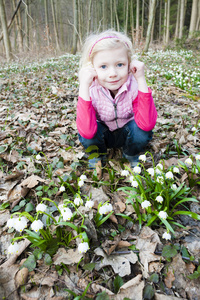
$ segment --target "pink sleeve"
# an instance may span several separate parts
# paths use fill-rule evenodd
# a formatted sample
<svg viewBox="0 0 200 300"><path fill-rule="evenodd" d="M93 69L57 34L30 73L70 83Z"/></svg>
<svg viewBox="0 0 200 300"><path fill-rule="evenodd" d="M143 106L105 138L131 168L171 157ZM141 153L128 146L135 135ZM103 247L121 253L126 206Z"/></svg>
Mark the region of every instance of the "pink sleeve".
<svg viewBox="0 0 200 300"><path fill-rule="evenodd" d="M77 115L76 122L78 131L83 138L89 139L93 138L97 131L97 127L96 114L94 109L92 105L92 101L86 101L84 100L80 97L78 97L77 110Z"/></svg>
<svg viewBox="0 0 200 300"><path fill-rule="evenodd" d="M138 95L134 101L133 102L133 109L135 121L139 128L140 128L145 131L149 131L153 129L156 123L157 117L157 113L153 99L151 90L149 87L149 93L144 93L140 91L138 91Z"/></svg>

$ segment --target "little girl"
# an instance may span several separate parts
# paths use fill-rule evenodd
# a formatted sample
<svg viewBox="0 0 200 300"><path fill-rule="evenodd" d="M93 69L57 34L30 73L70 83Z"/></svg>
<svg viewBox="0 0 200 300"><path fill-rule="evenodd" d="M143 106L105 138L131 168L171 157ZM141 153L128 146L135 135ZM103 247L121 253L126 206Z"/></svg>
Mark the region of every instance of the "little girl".
<svg viewBox="0 0 200 300"><path fill-rule="evenodd" d="M100 156L89 161L89 166L94 167L96 162L102 158L107 152L107 148L122 148L123 155L131 164L131 168L138 164L138 154L143 151L148 143L152 138L152 130L156 124L157 114L155 106L153 101L151 89L147 86L144 73L144 63L136 60L131 61L132 53L132 44L129 38L125 34L109 30L96 35L92 35L88 37L85 43L80 63L79 81L80 81L78 102L77 107L77 125L80 141L86 150L90 145L96 145L99 150Z"/></svg>

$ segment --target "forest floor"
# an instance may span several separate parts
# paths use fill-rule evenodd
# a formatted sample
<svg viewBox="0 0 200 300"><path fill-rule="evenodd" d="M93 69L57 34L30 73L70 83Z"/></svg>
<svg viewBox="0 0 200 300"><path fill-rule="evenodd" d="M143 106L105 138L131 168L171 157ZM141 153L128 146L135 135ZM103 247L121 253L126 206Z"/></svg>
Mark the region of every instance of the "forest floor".
<svg viewBox="0 0 200 300"><path fill-rule="evenodd" d="M137 59L145 61L147 82L153 91L153 95L158 112L158 119L154 131L154 136L148 148L147 160L139 164L142 170L140 174L130 168L128 163L122 159L120 150L110 151L105 167L98 165L95 170L89 170L83 148L79 143L76 126L76 109L78 90L78 57L69 54L54 58L23 63L0 64L0 254L0 299L24 300L37 299L53 300L72 299L155 299L160 300L183 299L200 300L200 187L200 166L199 157L200 151L199 54L192 51L152 51ZM18 232L12 227L8 229L7 222L11 217L26 216L28 229L24 228ZM58 205L64 202L73 213L69 220L59 219L60 211ZM39 219L43 222L45 230L41 229L39 233L34 233L30 226L35 219ZM112 204L112 212L101 216L98 211L106 202ZM12 238L18 244L18 251L12 255L7 254ZM36 212L36 206L43 201L49 208L43 213ZM89 249L85 253L77 250L81 242L89 242ZM158 217L158 212L163 210L169 214L167 220ZM151 201L151 208L140 208L143 200ZM155 197L162 194L164 199L162 203L156 203ZM148 168L155 168L153 179L148 173ZM162 237L166 231L172 236L168 241ZM139 186L133 186L130 175L136 180ZM78 197L82 203L75 205L73 200ZM93 201L92 207L87 206L88 200ZM172 190L172 184L176 184L176 190ZM155 166L162 163L163 169ZM87 179L81 180L83 173Z"/></svg>

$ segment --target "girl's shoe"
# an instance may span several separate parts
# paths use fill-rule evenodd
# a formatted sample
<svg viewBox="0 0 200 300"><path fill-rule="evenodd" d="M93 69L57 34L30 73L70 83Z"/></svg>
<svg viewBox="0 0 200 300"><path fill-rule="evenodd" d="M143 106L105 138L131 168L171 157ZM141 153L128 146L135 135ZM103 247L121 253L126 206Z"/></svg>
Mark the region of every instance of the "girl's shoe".
<svg viewBox="0 0 200 300"><path fill-rule="evenodd" d="M125 158L130 162L131 168L134 168L139 162L139 155L137 155L131 156L124 153L123 154L124 159Z"/></svg>
<svg viewBox="0 0 200 300"><path fill-rule="evenodd" d="M103 156L95 157L91 159L88 160L88 168L91 169L96 169L96 165L100 160L102 164L102 168L104 165L105 167L106 161L107 156L105 155Z"/></svg>

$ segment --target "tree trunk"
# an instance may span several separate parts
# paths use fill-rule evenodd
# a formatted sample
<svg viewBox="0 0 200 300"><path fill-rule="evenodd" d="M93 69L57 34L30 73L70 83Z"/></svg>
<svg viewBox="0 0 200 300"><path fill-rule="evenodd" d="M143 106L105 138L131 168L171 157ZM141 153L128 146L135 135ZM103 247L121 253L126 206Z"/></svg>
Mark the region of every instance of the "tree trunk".
<svg viewBox="0 0 200 300"><path fill-rule="evenodd" d="M23 43L22 28L22 24L20 10L18 10L15 20L17 32L17 36L18 48L19 52L22 52L23 50ZM16 5L15 0L12 0L13 8L15 12L16 9Z"/></svg>
<svg viewBox="0 0 200 300"><path fill-rule="evenodd" d="M53 19L54 32L56 45L56 50L60 51L59 41L58 36L57 24L55 14L55 12L53 0L51 0L52 15Z"/></svg>
<svg viewBox="0 0 200 300"><path fill-rule="evenodd" d="M50 41L49 32L50 34L49 28L48 13L48 11L47 0L44 0L45 16L45 28L46 26L45 30L47 43L47 47L51 46L50 45Z"/></svg>
<svg viewBox="0 0 200 300"><path fill-rule="evenodd" d="M144 33L143 35L144 31L144 0L143 0L142 5L142 24L141 35L141 39L143 39Z"/></svg>
<svg viewBox="0 0 200 300"><path fill-rule="evenodd" d="M110 0L110 28L113 28L113 7L112 0Z"/></svg>
<svg viewBox="0 0 200 300"><path fill-rule="evenodd" d="M156 4L156 0L151 0L150 10L149 17L147 32L146 39L145 43L144 52L147 52L148 50L151 37L152 28L155 16L155 10Z"/></svg>
<svg viewBox="0 0 200 300"><path fill-rule="evenodd" d="M8 62L9 61L12 59L11 49L11 45L10 41L9 36L7 25L6 13L5 10L4 1L2 0L0 0L0 13L1 23L3 31L3 37L6 54L6 58Z"/></svg>
<svg viewBox="0 0 200 300"><path fill-rule="evenodd" d="M131 4L130 11L131 11L130 16L131 28L132 38L133 44L135 42L134 33L134 17L133 4L133 0L131 0Z"/></svg>
<svg viewBox="0 0 200 300"><path fill-rule="evenodd" d="M78 13L77 6L77 0L73 0L73 13L74 17L73 32L73 39L72 52L71 50L72 54L76 54L77 50L77 46L78 34L77 30L78 26L77 28L78 22L78 15L77 11Z"/></svg>
<svg viewBox="0 0 200 300"><path fill-rule="evenodd" d="M126 0L125 15L125 22L124 26L125 24L124 28L124 32L127 34L128 29L128 25L129 11L129 0Z"/></svg>
<svg viewBox="0 0 200 300"><path fill-rule="evenodd" d="M192 36L195 30L196 30L196 26L198 17L198 0L193 0L192 7L191 17L190 22L189 34L189 38L192 38Z"/></svg>
<svg viewBox="0 0 200 300"><path fill-rule="evenodd" d="M167 12L166 25L166 29L165 42L165 46L167 46L169 42L169 33L170 19L170 0L167 0Z"/></svg>
<svg viewBox="0 0 200 300"><path fill-rule="evenodd" d="M30 26L29 25L29 0L26 0L25 16L25 46L27 51L31 50L30 49L29 31Z"/></svg>
<svg viewBox="0 0 200 300"><path fill-rule="evenodd" d="M136 45L140 44L139 43L139 26L140 12L139 4L139 0L137 0L136 13Z"/></svg>
<svg viewBox="0 0 200 300"><path fill-rule="evenodd" d="M116 0L114 0L114 4L115 16L116 19L117 31L120 31L119 22L117 11L117 9Z"/></svg>
<svg viewBox="0 0 200 300"><path fill-rule="evenodd" d="M179 39L181 39L183 35L184 20L185 14L185 0L181 0L180 13L179 33Z"/></svg>
<svg viewBox="0 0 200 300"><path fill-rule="evenodd" d="M159 17L159 44L161 41L161 37L162 23L162 0L160 0L160 4Z"/></svg>
<svg viewBox="0 0 200 300"><path fill-rule="evenodd" d="M181 0L178 0L177 11L176 25L175 34L175 38L176 40L179 36L179 32L180 18L180 12Z"/></svg>
<svg viewBox="0 0 200 300"><path fill-rule="evenodd" d="M87 30L87 36L90 32L91 28L91 10L92 0L90 0L89 3L88 11L88 15Z"/></svg>

